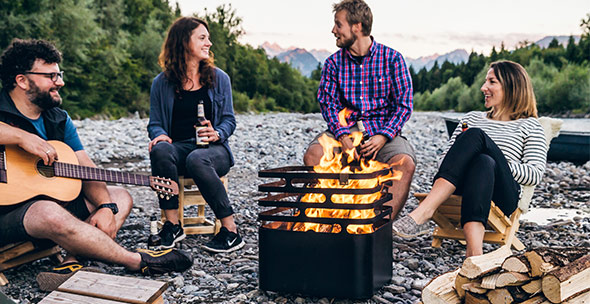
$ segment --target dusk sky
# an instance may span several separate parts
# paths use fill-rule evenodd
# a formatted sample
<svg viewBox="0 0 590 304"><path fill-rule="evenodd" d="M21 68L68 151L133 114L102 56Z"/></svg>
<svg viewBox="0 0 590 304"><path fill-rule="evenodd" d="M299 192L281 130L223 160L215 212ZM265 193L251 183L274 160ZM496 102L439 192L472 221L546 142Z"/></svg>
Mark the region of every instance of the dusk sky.
<svg viewBox="0 0 590 304"><path fill-rule="evenodd" d="M407 57L415 58L436 53L441 54L458 49L473 50L487 54L494 45L498 48L502 41L508 49L513 49L521 40L535 41L549 35L578 35L582 33L580 26L581 21L590 11L590 0L500 0L492 1L458 0L441 1L433 0L402 1L396 0L366 0L372 10L374 17L372 34L376 40L397 50ZM242 26L246 34L239 40L256 47L266 41L279 44L283 48L294 46L309 49L324 49L336 52L335 39L331 33L333 22L332 4L337 1L329 0L308 0L288 1L266 0L238 0L230 1L208 0L178 0L183 15L203 14L205 8L212 13L218 5L231 4L243 21Z"/></svg>

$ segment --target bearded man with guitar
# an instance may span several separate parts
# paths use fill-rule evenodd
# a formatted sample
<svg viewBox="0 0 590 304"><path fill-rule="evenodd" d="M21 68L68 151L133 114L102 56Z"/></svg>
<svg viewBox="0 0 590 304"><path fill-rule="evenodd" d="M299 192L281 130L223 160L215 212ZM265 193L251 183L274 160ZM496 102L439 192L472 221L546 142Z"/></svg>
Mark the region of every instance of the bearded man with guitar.
<svg viewBox="0 0 590 304"><path fill-rule="evenodd" d="M147 250L129 251L117 244L113 239L130 212L133 198L121 187L108 186L103 182L83 178L81 190L75 188L74 196L67 201L61 201L58 194L52 199L50 193L43 195L30 194L31 198L16 202L7 199L18 185L8 186L17 178L12 174L26 172L25 167L12 166L9 151L38 160L32 167L40 172L60 162L60 154L51 141L63 141L73 152L75 162L86 168L95 168L96 166L85 151L76 130L68 113L58 107L62 101L59 91L64 85L63 73L59 68L61 54L51 43L41 40L26 40L14 39L0 58L0 75L3 89L0 93L0 161L0 194L0 246L21 241L45 242L50 241L58 244L68 252L63 264L49 271L40 273L37 279L42 289L50 291L82 267L76 257L83 256L122 265L133 271L140 271L146 275L176 271L184 271L192 265L192 258L189 254L175 249L156 252ZM43 179L34 181L41 188ZM55 177L46 176L47 183Z"/></svg>

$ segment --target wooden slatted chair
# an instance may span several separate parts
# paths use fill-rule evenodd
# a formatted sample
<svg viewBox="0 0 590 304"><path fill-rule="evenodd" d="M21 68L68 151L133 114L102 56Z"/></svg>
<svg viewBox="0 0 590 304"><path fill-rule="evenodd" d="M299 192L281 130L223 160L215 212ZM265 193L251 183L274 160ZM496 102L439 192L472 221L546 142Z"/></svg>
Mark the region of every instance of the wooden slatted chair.
<svg viewBox="0 0 590 304"><path fill-rule="evenodd" d="M504 245L509 244L517 250L522 250L526 247L515 235L519 227L519 219L522 213L527 213L534 191L534 186L522 186L522 195L517 208L510 217L507 217L492 201L486 229L484 236L484 242ZM461 214L461 203L462 197L457 195L452 195L449 199L442 204L433 215L432 219L437 225L433 232L433 236L432 247L440 247L443 239L454 239L465 243L465 238L460 220ZM558 135L562 124L561 120L543 117L538 119L544 129L546 141L548 146L553 138ZM427 193L415 193L414 196L421 202L426 198Z"/></svg>
<svg viewBox="0 0 590 304"><path fill-rule="evenodd" d="M0 286L6 286L9 282L3 272L7 270L21 265L30 262L47 257L51 257L56 263L60 263L64 260L61 255L61 250L59 246L54 246L50 248L38 248L33 242L21 242L7 245L1 248L0 249Z"/></svg>
<svg viewBox="0 0 590 304"><path fill-rule="evenodd" d="M206 218L205 213L205 207L207 204L194 182L192 178L186 178L183 176L179 176L179 206L178 210L180 223L184 229L185 234L189 235L196 234L217 234L221 227L221 223L218 219L212 220ZM197 216L191 217L185 216L185 212L184 208L193 205L197 206ZM167 220L163 211L161 214L162 219L159 224L162 225ZM221 179L227 191L227 177L221 177Z"/></svg>

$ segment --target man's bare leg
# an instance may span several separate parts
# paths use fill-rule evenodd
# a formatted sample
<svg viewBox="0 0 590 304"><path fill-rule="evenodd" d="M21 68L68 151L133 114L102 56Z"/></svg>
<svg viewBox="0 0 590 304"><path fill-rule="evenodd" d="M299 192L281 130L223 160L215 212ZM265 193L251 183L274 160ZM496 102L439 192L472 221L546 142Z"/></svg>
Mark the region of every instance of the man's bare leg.
<svg viewBox="0 0 590 304"><path fill-rule="evenodd" d="M398 154L391 158L388 163L393 169L402 172L402 178L398 181L393 181L392 185L387 191L393 195L392 199L384 204L392 207L392 219L395 219L397 215L401 210L405 204L408 197L410 187L415 169L415 164L413 160L409 155L403 154Z"/></svg>
<svg viewBox="0 0 590 304"><path fill-rule="evenodd" d="M318 143L310 145L304 155L304 164L307 166L315 166L319 164L322 156L323 156L323 150L322 146Z"/></svg>
<svg viewBox="0 0 590 304"><path fill-rule="evenodd" d="M124 188L115 186L108 186L107 189L112 200L117 205L119 212L115 215L116 229L118 232L127 218L132 208L133 201L130 195ZM69 252L64 258L62 264L64 264L77 261L76 256L71 254ZM87 207L91 214L96 211L96 206L87 200L85 202Z"/></svg>
<svg viewBox="0 0 590 304"><path fill-rule="evenodd" d="M84 222L76 218L66 210L55 202L49 201L38 201L30 207L24 217L23 223L26 231L31 236L35 238L46 239L52 240L63 248L70 254L74 256L84 256L122 265L131 270L138 270L141 262L141 257L139 253L135 253L128 251L119 245L112 239L99 229Z"/></svg>

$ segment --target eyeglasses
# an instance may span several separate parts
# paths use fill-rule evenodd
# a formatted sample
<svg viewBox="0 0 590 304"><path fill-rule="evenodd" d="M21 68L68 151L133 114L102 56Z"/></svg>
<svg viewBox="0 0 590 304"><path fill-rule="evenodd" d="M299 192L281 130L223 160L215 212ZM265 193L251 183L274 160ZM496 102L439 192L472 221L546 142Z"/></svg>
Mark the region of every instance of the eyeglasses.
<svg viewBox="0 0 590 304"><path fill-rule="evenodd" d="M40 75L49 76L49 77L53 82L57 82L59 77L60 78L63 80L64 75L64 71L47 73L37 72L32 72L28 71L30 72L25 72L22 74L29 74Z"/></svg>

